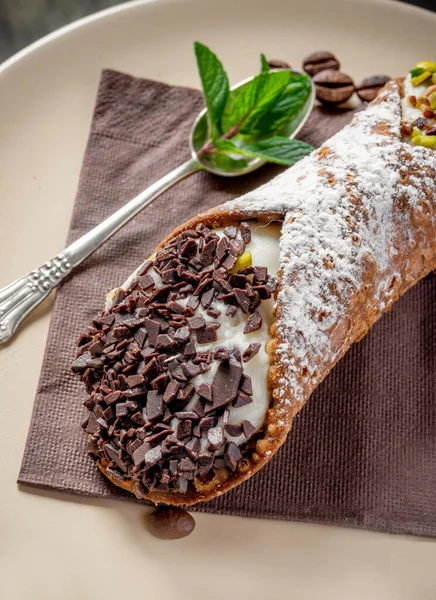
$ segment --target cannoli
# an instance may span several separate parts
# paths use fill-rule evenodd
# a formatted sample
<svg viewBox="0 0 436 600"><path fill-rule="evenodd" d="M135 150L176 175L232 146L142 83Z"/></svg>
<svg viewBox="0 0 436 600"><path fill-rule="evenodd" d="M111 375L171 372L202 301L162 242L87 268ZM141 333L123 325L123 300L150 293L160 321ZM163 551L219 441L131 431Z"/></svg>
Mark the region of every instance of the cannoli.
<svg viewBox="0 0 436 600"><path fill-rule="evenodd" d="M432 138L432 119L410 112L428 104L409 99L413 76L389 82L372 104L356 115L351 123L309 156L262 187L186 222L172 233L121 287L108 294L105 310L99 313L81 339L73 367L86 385L88 416L83 426L89 437L89 452L102 472L115 484L155 503L190 505L222 494L250 477L272 458L288 435L294 418L311 394L353 342L358 341L401 294L436 267L436 155L426 137ZM432 84L423 80L422 98Z"/></svg>

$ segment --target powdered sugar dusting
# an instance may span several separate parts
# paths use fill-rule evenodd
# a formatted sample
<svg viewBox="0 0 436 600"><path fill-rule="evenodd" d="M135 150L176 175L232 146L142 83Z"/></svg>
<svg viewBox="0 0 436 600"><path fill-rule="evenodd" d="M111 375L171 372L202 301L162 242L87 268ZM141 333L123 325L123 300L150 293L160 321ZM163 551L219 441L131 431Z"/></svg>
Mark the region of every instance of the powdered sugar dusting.
<svg viewBox="0 0 436 600"><path fill-rule="evenodd" d="M392 83L367 110L356 115L351 123L327 142L324 146L269 183L239 199L229 203L229 207L239 210L244 206L253 213L282 212L285 216L280 245L281 284L277 300L278 355L281 363L281 392L283 400L291 395L293 402L302 403L315 385L343 353L357 333L356 311L361 310L364 316L365 306L371 304L377 317L397 297L400 261L413 259L413 252L406 247L415 233L411 225L411 220L431 193L436 198L434 175L436 171L436 153L428 149L406 145L401 139L401 108L399 83ZM362 323L362 334L373 323ZM368 296L362 295L362 289L368 289Z"/></svg>

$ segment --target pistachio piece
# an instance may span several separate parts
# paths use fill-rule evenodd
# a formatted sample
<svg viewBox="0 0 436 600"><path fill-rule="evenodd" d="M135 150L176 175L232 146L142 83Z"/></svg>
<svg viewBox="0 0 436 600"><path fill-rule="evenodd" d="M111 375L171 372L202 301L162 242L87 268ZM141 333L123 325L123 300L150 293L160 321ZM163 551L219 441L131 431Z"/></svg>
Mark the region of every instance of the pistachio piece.
<svg viewBox="0 0 436 600"><path fill-rule="evenodd" d="M238 259L232 271L232 272L236 273L240 270L252 265L252 255L251 251L246 250Z"/></svg>
<svg viewBox="0 0 436 600"><path fill-rule="evenodd" d="M431 72L427 71L424 71L419 75L412 77L411 81L412 85L416 87L432 76Z"/></svg>
<svg viewBox="0 0 436 600"><path fill-rule="evenodd" d="M432 73L436 73L436 63L429 61L424 61L417 63L416 67L425 70L423 71L428 71Z"/></svg>
<svg viewBox="0 0 436 600"><path fill-rule="evenodd" d="M429 148L436 148L436 135L421 135L423 134L412 137L412 142L417 145Z"/></svg>
<svg viewBox="0 0 436 600"><path fill-rule="evenodd" d="M424 93L425 98L426 97L428 97L434 92L436 92L436 85L430 85L432 86L428 87Z"/></svg>

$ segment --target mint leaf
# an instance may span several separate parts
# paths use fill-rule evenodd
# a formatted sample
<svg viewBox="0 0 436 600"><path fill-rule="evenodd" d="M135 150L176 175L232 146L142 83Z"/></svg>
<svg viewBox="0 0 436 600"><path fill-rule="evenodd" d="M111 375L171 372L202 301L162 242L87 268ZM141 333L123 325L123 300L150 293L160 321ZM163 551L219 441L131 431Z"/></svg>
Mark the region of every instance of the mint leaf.
<svg viewBox="0 0 436 600"><path fill-rule="evenodd" d="M269 107L269 110L259 115L257 121L251 124L250 131L245 132L253 138L261 138L280 133L282 128L296 115L302 110L310 95L311 91L311 85L309 76L292 73L288 84L277 99L275 103ZM287 131L282 133L292 133Z"/></svg>
<svg viewBox="0 0 436 600"><path fill-rule="evenodd" d="M264 73L269 71L269 65L267 60L264 54L262 52L261 57L261 72Z"/></svg>
<svg viewBox="0 0 436 600"><path fill-rule="evenodd" d="M238 89L231 91L225 110L222 121L223 130L228 131L236 126L242 132L250 130L250 123L253 119L257 119L259 114L267 110L277 99L288 84L290 76L289 72L284 71L282 72L264 72L258 75L253 79Z"/></svg>
<svg viewBox="0 0 436 600"><path fill-rule="evenodd" d="M262 74L257 76L239 88L231 91L225 109L222 120L222 126L224 131L228 131L237 125L241 125L244 119L255 105L257 100L260 84L265 75Z"/></svg>
<svg viewBox="0 0 436 600"><path fill-rule="evenodd" d="M240 129L240 133L251 133L251 129L255 124L261 114L268 112L278 99L282 92L288 84L290 79L290 71L275 71L262 74L258 76L260 79L255 103L251 108Z"/></svg>
<svg viewBox="0 0 436 600"><path fill-rule="evenodd" d="M259 158L265 161L279 164L287 166L291 166L312 152L313 148L310 144L302 141L279 136L276 136L254 143L238 146L229 140L220 140L216 143L216 147L215 151L220 154L245 156L251 158Z"/></svg>
<svg viewBox="0 0 436 600"><path fill-rule="evenodd" d="M212 141L222 133L221 120L229 95L229 84L227 75L221 63L215 54L207 47L199 42L195 42L194 46L197 63L207 110L208 124Z"/></svg>

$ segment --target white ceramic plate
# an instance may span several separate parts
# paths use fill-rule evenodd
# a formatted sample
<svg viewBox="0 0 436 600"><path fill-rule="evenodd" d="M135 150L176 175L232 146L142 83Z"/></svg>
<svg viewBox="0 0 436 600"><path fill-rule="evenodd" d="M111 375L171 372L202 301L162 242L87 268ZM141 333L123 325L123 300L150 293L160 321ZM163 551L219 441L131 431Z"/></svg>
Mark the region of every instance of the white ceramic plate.
<svg viewBox="0 0 436 600"><path fill-rule="evenodd" d="M0 287L44 261L63 248L85 146L100 72L104 66L176 84L198 85L191 44L196 38L210 45L223 60L234 83L257 70L259 53L292 61L298 68L304 55L316 49L330 49L342 59L343 70L358 78L375 73L402 74L419 59L434 59L436 15L390 0L163 0L135 2L95 15L45 38L0 66ZM15 484L27 432L48 326L50 307L48 302L20 331L11 344L0 350L0 451L2 488L0 498L0 597L9 600L39 599L50 600L121 598L131 594L140 597L219 600L225 596L267 600L288 599L435 599L436 579L436 543L432 541L328 527L196 514L197 529L191 538L168 544L150 537L143 526L144 508L113 502L81 501L51 494L19 492Z"/></svg>

